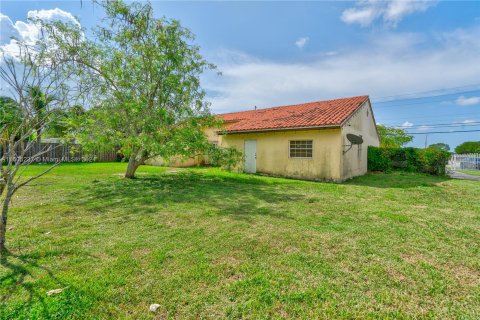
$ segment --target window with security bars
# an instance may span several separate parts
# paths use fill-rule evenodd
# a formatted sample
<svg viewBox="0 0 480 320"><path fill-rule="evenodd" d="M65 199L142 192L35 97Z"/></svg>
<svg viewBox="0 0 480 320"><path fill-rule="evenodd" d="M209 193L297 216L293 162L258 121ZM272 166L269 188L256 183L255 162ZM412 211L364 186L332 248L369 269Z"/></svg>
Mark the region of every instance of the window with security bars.
<svg viewBox="0 0 480 320"><path fill-rule="evenodd" d="M294 141L290 141L289 150L290 158L312 158L312 150L313 152L312 143L313 145L312 140L292 140Z"/></svg>

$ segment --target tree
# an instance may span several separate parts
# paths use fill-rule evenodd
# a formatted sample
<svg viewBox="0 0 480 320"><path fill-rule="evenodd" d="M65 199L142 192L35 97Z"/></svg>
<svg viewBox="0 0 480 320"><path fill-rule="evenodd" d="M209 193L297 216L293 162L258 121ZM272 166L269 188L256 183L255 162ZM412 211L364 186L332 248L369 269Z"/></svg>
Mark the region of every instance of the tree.
<svg viewBox="0 0 480 320"><path fill-rule="evenodd" d="M53 96L47 96L38 85L30 85L27 89L27 96L30 100L32 108L32 115L40 119L45 117L48 112L48 104L55 100ZM41 139L41 132L43 128L39 125L36 134L36 138L39 142Z"/></svg>
<svg viewBox="0 0 480 320"><path fill-rule="evenodd" d="M449 151L450 150L450 146L448 144L444 143L437 143L429 145L429 148L433 148L441 150Z"/></svg>
<svg viewBox="0 0 480 320"><path fill-rule="evenodd" d="M380 147L391 148L399 148L405 145L413 140L413 135L408 135L405 129L394 128L381 125L377 125L380 141Z"/></svg>
<svg viewBox="0 0 480 320"><path fill-rule="evenodd" d="M0 96L0 126L7 125L5 124L12 123L19 123L20 121L20 111L17 104L13 98L6 96Z"/></svg>
<svg viewBox="0 0 480 320"><path fill-rule="evenodd" d="M11 133L17 125L18 126L21 122L21 117L20 110L16 102L10 97L4 96L0 96L0 128L3 128L2 133L0 137L0 143L5 151L5 146L9 139Z"/></svg>
<svg viewBox="0 0 480 320"><path fill-rule="evenodd" d="M455 153L460 154L476 153L480 153L480 141L475 142L473 141L471 142L465 142L459 145L455 148Z"/></svg>
<svg viewBox="0 0 480 320"><path fill-rule="evenodd" d="M105 22L94 30L95 40L86 39L80 27L71 25L67 26L60 22L44 23L45 27L63 31L53 34L56 44L64 53L65 65L76 73L79 84L87 91L91 108L87 114L83 115L82 128L73 130L77 134L76 138L86 149L93 144L121 147L120 151L129 159L125 177L133 179L136 169L147 159L158 156L168 159L174 155L188 156L207 146L207 140L202 128L215 124L204 101L205 93L200 84L200 74L215 67L203 59L199 52L199 47L191 43L195 37L189 30L181 26L178 21L154 17L153 8L149 3L134 3L128 5L119 0L98 2L106 11Z"/></svg>
<svg viewBox="0 0 480 320"><path fill-rule="evenodd" d="M1 98L0 129L1 144L0 148L0 198L1 208L0 231L0 253L5 251L8 212L13 195L21 188L28 185L33 181L49 172L56 164L47 167L41 172L32 176L24 177L24 173L27 167L39 157L51 150L52 146L33 152L34 146L38 145L37 138L49 125L55 117L52 111L60 109L66 106L70 100L68 96L69 88L65 81L67 75L59 71L53 52L49 52L49 59L45 53L51 47L42 36L34 46L17 40L18 50L13 52L0 51L0 77L9 89L10 96ZM42 104L48 96L57 97L46 104Z"/></svg>
<svg viewBox="0 0 480 320"><path fill-rule="evenodd" d="M48 138L62 138L66 141L70 141L74 139L75 133L72 129L81 127L82 123L77 122L82 118L85 118L85 114L87 111L80 105L75 105L66 110L61 109L53 110L55 116L53 120L46 129L43 135Z"/></svg>

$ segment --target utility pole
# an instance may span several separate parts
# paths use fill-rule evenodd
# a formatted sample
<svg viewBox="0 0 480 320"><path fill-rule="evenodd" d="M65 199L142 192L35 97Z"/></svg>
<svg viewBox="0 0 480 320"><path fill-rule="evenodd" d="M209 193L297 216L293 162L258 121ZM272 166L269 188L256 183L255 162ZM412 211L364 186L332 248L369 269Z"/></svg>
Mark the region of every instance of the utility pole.
<svg viewBox="0 0 480 320"><path fill-rule="evenodd" d="M428 136L428 134L425 134L425 150L427 148Z"/></svg>

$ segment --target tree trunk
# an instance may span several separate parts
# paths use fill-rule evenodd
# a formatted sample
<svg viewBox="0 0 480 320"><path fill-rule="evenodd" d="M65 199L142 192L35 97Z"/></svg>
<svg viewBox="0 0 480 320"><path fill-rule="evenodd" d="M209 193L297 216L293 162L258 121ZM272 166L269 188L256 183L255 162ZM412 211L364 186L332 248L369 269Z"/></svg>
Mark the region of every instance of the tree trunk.
<svg viewBox="0 0 480 320"><path fill-rule="evenodd" d="M1 216L0 221L0 253L5 251L6 249L5 242L6 244L6 237L7 217L9 206L9 204L11 200L12 195L8 190L5 199L4 197L3 203Z"/></svg>
<svg viewBox="0 0 480 320"><path fill-rule="evenodd" d="M2 196L6 186L6 183L0 183L0 197Z"/></svg>
<svg viewBox="0 0 480 320"><path fill-rule="evenodd" d="M134 179L135 173L141 162L137 160L135 155L131 155L129 159L128 165L127 168L125 175L125 178L132 179L133 177Z"/></svg>

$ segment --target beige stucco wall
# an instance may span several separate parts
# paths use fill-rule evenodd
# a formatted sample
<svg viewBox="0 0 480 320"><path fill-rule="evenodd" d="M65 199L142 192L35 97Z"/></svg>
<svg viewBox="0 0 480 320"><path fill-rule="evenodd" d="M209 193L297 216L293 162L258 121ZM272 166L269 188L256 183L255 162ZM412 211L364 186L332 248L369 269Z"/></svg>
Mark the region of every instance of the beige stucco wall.
<svg viewBox="0 0 480 320"><path fill-rule="evenodd" d="M361 135L364 141L362 145L354 145L350 150L343 154L342 159L342 181L357 176L367 173L367 154L368 146L379 146L379 141L376 129L375 121L372 112L370 103L366 102L342 127L342 142L345 152L350 144L346 136L349 132L356 135Z"/></svg>
<svg viewBox="0 0 480 320"><path fill-rule="evenodd" d="M203 156L194 156L196 157L185 159L180 158L182 157L174 157L168 161L167 161L161 157L155 157L148 160L144 162L149 165L162 166L183 167L194 166L203 164L206 162Z"/></svg>
<svg viewBox="0 0 480 320"><path fill-rule="evenodd" d="M208 162L208 157L203 155L199 155L192 158L184 159L180 156L174 157L168 161L167 161L161 157L157 157L147 160L145 164L152 165L163 166L184 167L200 165L207 164ZM205 128L204 132L209 142L217 144L217 145L221 145L222 136L216 133L222 128L218 128Z"/></svg>
<svg viewBox="0 0 480 320"><path fill-rule="evenodd" d="M273 175L307 179L325 180L336 181L342 180L341 159L342 154L341 145L341 131L339 127L335 129L323 129L276 131L238 134L229 134L221 137L221 146L226 147L234 147L244 153L244 148L245 140L256 140L257 154L257 159L256 166L257 172ZM311 159L289 158L289 140L313 140L313 155Z"/></svg>

